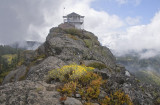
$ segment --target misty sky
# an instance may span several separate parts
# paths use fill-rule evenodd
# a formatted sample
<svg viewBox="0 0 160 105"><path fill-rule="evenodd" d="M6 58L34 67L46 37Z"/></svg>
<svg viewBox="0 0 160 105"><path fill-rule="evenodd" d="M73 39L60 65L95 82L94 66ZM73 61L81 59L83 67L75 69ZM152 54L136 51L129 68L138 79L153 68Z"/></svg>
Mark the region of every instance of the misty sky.
<svg viewBox="0 0 160 105"><path fill-rule="evenodd" d="M15 41L29 40L44 41L48 33L50 28L55 27L63 22L62 16L72 12L76 12L81 15L85 15L85 21L84 26L86 30L91 31L97 35L101 43L114 51L118 54L125 54L133 50L137 52L140 52L146 49L150 50L141 54L141 57L151 57L160 54L160 0L0 0L0 44L6 44L11 43Z"/></svg>

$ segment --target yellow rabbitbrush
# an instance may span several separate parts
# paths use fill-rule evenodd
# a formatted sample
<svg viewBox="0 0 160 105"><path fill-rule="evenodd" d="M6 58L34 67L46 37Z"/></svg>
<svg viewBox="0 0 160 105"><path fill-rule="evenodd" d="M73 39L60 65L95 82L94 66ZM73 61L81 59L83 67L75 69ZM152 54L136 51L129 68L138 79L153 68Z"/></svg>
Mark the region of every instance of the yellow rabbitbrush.
<svg viewBox="0 0 160 105"><path fill-rule="evenodd" d="M59 79L61 81L76 80L80 78L88 72L91 71L93 71L94 68L92 67L88 67L80 65L74 64L70 64L72 65L66 65L58 69L56 69L49 71L49 77L55 79Z"/></svg>
<svg viewBox="0 0 160 105"><path fill-rule="evenodd" d="M107 80L103 80L102 76L94 72L94 68L92 67L88 67L81 65L74 64L70 65L66 65L60 68L49 71L49 76L51 80L54 79L59 79L62 83L56 90L62 94L62 97L59 99L62 101L66 100L66 98L67 96L72 97L70 96L76 97L77 93L78 95L79 93L81 100L84 100L84 104L87 105L92 105L92 103L90 103L94 100L96 102L101 103L101 105L122 105L124 104L129 105L133 105L128 95L120 91L115 92L115 93L110 95L106 93L106 97L104 99L99 97L102 87L105 91L106 89L103 88L107 82ZM107 88L106 86L105 88Z"/></svg>

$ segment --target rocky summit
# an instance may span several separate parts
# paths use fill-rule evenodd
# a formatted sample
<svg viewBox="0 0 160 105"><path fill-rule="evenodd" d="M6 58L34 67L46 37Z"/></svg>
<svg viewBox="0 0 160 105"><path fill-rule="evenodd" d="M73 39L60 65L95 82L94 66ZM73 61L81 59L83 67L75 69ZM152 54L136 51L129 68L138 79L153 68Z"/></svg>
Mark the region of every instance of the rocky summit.
<svg viewBox="0 0 160 105"><path fill-rule="evenodd" d="M98 100L103 100L107 96L113 93L117 90L120 90L126 94L127 94L131 101L130 105L134 104L135 105L158 105L158 101L160 101L160 94L159 96L160 91L159 87L148 84L142 83L137 79L128 71L121 65L116 64L116 60L110 50L106 47L101 45L97 37L93 33L83 30L75 29L75 27L66 23L60 25L57 27L51 28L46 40L37 50L33 51L24 51L24 63L15 69L10 72L4 79L2 84L0 87L0 105L81 105L85 104L89 105L99 105L103 104ZM48 80L48 72L52 70L57 69L66 65L70 65L71 64L75 64L80 65L91 66L95 68L94 73L101 75L103 79L107 81L99 89L98 99L95 98L91 99L85 99L78 93L73 94L65 96L60 92L56 90L64 83L59 80ZM115 105L127 105L123 102L122 103L118 103ZM108 98L108 100L117 100L119 99L114 99ZM106 103L105 105L111 105ZM87 104L88 100L90 103ZM116 95L114 93L113 97Z"/></svg>

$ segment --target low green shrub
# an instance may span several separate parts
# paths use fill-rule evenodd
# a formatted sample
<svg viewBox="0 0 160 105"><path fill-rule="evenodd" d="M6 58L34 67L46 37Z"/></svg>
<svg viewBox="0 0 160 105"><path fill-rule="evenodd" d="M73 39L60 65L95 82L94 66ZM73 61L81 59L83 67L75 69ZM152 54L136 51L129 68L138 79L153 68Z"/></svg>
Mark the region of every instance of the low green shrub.
<svg viewBox="0 0 160 105"><path fill-rule="evenodd" d="M68 34L74 35L80 37L80 38L84 36L83 35L81 31L77 29L73 28L69 28L71 29L65 29L64 31Z"/></svg>
<svg viewBox="0 0 160 105"><path fill-rule="evenodd" d="M92 43L93 45L92 40L88 39L84 39L84 40L86 47L91 48L92 48Z"/></svg>
<svg viewBox="0 0 160 105"><path fill-rule="evenodd" d="M72 96L72 94L76 91L77 83L72 81L70 82L69 82L65 84L61 87L58 89L57 90L57 91L62 93L63 94L67 94L68 96Z"/></svg>
<svg viewBox="0 0 160 105"><path fill-rule="evenodd" d="M78 38L76 36L69 34L67 36L72 39L74 40L78 40Z"/></svg>
<svg viewBox="0 0 160 105"><path fill-rule="evenodd" d="M4 78L6 78L4 77L8 75L10 71L7 71L0 74L0 85L3 81Z"/></svg>
<svg viewBox="0 0 160 105"><path fill-rule="evenodd" d="M25 80L26 76L26 74L22 76L19 78L19 81Z"/></svg>
<svg viewBox="0 0 160 105"><path fill-rule="evenodd" d="M37 87L35 91L38 92L42 91L43 89L43 87L38 87L38 89Z"/></svg>
<svg viewBox="0 0 160 105"><path fill-rule="evenodd" d="M34 58L34 61L45 58L45 54L42 54L37 56Z"/></svg>
<svg viewBox="0 0 160 105"><path fill-rule="evenodd" d="M105 65L106 64L95 62L88 64L87 67L91 67L96 68L100 70L108 67Z"/></svg>
<svg viewBox="0 0 160 105"><path fill-rule="evenodd" d="M154 103L156 105L160 105L160 97L157 97L157 98Z"/></svg>

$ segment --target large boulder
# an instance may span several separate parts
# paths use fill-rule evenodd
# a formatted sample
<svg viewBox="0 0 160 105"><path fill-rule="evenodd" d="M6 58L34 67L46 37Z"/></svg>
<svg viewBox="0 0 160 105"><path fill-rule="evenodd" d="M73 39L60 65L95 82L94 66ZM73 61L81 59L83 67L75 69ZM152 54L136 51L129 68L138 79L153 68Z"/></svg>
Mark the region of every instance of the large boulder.
<svg viewBox="0 0 160 105"><path fill-rule="evenodd" d="M78 100L77 99L68 97L64 103L64 105L82 105L82 103Z"/></svg>
<svg viewBox="0 0 160 105"><path fill-rule="evenodd" d="M56 27L51 29L49 34L46 39L45 43L38 48L37 50L39 54L44 54L47 56L55 56L60 59L67 62L67 61L71 61L77 63L78 63L83 60L96 60L105 63L108 67L113 68L115 68L116 59L115 58L111 52L107 47L101 46L99 42L97 37L92 33L84 30L80 30L73 28L68 29L60 27Z"/></svg>
<svg viewBox="0 0 160 105"><path fill-rule="evenodd" d="M47 89L50 85L43 82L34 82L26 80L24 81L23 81L12 83L6 84L2 86L0 86L0 104L3 105L60 105L60 100L59 102L60 96L60 95L55 89L51 91L47 91L49 90ZM54 86L55 85L51 86L54 87Z"/></svg>
<svg viewBox="0 0 160 105"><path fill-rule="evenodd" d="M50 71L50 70L58 68L66 64L61 60L55 57L51 56L48 57L40 63L36 65L30 67L28 72L26 80L27 78L27 80L38 81L45 81L47 79L48 71Z"/></svg>

